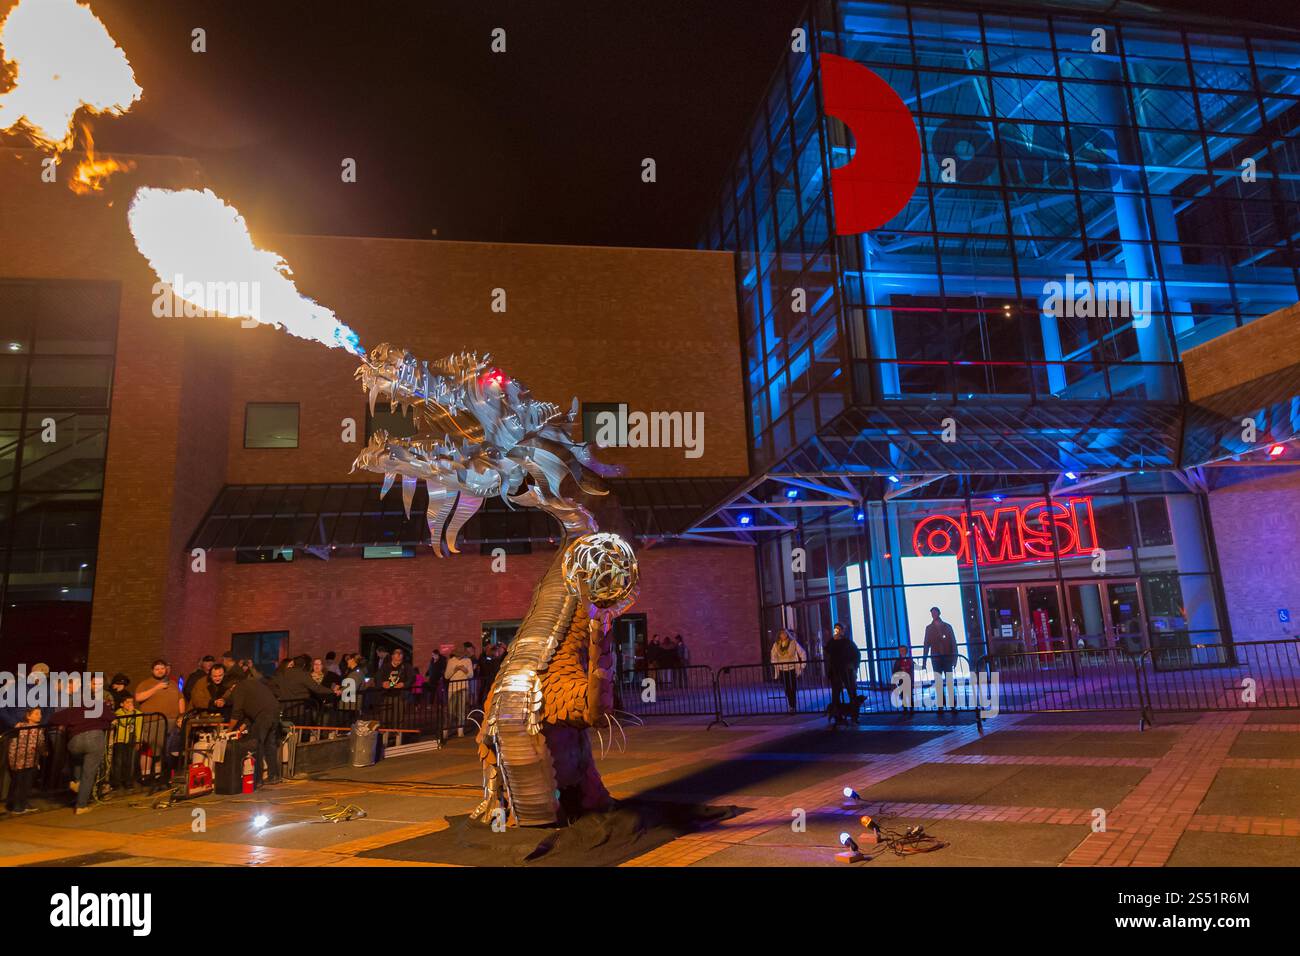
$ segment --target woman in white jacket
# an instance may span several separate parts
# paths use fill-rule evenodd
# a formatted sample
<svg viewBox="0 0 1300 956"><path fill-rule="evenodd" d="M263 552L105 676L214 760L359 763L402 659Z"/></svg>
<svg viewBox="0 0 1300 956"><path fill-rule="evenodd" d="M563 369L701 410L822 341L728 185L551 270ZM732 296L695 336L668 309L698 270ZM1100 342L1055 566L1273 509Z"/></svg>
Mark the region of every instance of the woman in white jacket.
<svg viewBox="0 0 1300 956"><path fill-rule="evenodd" d="M467 701L469 697L470 682L474 675L474 661L459 650L454 650L448 658L444 679L447 685L450 720L450 726L455 727L458 736L463 736Z"/></svg>
<svg viewBox="0 0 1300 956"><path fill-rule="evenodd" d="M796 680L802 675L807 658L804 649L784 628L779 633L777 640L771 648L770 659L776 673L783 683L790 713L795 713L797 709L796 700Z"/></svg>

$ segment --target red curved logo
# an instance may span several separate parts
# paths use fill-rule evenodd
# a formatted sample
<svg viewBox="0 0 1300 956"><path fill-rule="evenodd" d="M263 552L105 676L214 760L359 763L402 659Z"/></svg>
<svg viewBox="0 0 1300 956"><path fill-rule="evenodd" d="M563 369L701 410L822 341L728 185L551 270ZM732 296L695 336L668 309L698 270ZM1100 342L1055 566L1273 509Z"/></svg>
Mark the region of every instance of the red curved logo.
<svg viewBox="0 0 1300 956"><path fill-rule="evenodd" d="M851 162L831 170L836 235L852 235L878 228L900 212L912 196L920 179L921 149L912 114L894 90L873 71L849 59L831 54L820 54L819 61L821 71L824 112L844 122L853 137L856 149Z"/></svg>

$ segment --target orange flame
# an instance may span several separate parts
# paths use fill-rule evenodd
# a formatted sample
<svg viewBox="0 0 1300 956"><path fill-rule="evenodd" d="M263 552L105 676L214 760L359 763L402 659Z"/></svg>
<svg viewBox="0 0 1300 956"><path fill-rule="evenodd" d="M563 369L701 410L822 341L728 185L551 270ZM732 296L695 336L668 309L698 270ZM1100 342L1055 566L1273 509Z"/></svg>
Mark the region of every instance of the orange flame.
<svg viewBox="0 0 1300 956"><path fill-rule="evenodd" d="M86 156L77 166L72 177L69 181L69 188L78 195L84 195L94 192L102 191L103 185L112 174L121 171L132 171L135 167L135 163L130 161L120 162L110 157L96 158L93 136L89 124L82 121L80 125L83 134Z"/></svg>

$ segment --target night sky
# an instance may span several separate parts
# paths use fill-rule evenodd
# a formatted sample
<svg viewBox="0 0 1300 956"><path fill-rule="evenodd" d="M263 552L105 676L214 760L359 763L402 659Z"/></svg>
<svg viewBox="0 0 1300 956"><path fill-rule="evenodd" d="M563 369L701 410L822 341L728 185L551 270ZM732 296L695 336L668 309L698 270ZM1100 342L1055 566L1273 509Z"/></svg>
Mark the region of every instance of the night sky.
<svg viewBox="0 0 1300 956"><path fill-rule="evenodd" d="M238 207L259 231L431 238L495 241L691 247L805 0L419 0L218 2L214 0L89 0L131 61L146 98L125 117L98 121L95 140L104 151L191 155L203 162L214 190ZM1275 21L1283 0L1233 0L1233 14ZM1165 6L1222 12L1223 0L1185 0ZM340 162L346 156L358 160L358 183L341 183ZM658 183L642 184L640 161L650 155L658 164ZM490 31L497 26L507 29L507 53L490 52ZM208 53L190 53L191 29L206 28Z"/></svg>

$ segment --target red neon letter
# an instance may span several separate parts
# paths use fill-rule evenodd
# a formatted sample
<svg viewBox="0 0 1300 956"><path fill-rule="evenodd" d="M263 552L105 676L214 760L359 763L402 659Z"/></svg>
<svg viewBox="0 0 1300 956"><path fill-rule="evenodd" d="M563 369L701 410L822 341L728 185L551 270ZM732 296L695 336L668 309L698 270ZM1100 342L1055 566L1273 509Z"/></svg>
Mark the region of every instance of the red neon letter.
<svg viewBox="0 0 1300 956"><path fill-rule="evenodd" d="M819 56L824 112L844 122L854 139L855 151L850 163L830 170L836 235L852 235L875 229L889 221L903 209L915 191L920 178L921 149L912 115L896 92L874 72L851 60L827 53Z"/></svg>

